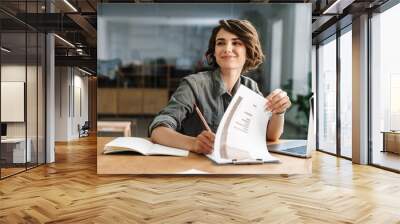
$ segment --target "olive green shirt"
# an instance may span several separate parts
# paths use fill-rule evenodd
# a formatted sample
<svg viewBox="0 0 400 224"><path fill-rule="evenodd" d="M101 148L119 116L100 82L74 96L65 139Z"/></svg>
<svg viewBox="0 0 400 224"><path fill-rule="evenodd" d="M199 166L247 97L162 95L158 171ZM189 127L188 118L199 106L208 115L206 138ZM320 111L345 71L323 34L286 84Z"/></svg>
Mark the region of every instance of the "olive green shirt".
<svg viewBox="0 0 400 224"><path fill-rule="evenodd" d="M219 68L218 70L201 72L184 77L181 81L178 87L171 97L167 106L161 110L151 123L149 127L149 136L155 127L162 126L171 128L183 134L191 136L196 136L205 130L200 119L197 114L194 105L196 103L212 131L215 133L221 120L223 115L237 90L241 84L249 88L262 96L255 81L245 76L241 75L232 90L232 97L228 92L222 79Z"/></svg>

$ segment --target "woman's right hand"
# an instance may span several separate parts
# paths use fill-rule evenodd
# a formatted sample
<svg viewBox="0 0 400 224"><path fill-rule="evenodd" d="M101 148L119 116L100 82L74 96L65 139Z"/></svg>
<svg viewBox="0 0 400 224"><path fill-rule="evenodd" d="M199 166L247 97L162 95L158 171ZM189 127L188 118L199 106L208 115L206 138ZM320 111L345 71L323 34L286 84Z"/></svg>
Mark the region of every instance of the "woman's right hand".
<svg viewBox="0 0 400 224"><path fill-rule="evenodd" d="M190 151L198 153L206 154L210 154L213 150L213 147L215 138L215 134L209 131L203 131L196 137L192 145L192 147Z"/></svg>

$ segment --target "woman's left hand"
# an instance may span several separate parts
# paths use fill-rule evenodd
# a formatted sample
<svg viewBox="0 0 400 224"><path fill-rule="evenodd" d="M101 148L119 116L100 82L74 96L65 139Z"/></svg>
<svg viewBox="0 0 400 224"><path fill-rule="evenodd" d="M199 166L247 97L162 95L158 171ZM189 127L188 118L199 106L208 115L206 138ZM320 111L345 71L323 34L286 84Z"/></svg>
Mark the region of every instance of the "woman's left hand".
<svg viewBox="0 0 400 224"><path fill-rule="evenodd" d="M274 114L281 114L285 112L291 106L291 102L286 92L280 89L275 89L274 91L269 94L266 98L266 100L265 109L272 112Z"/></svg>

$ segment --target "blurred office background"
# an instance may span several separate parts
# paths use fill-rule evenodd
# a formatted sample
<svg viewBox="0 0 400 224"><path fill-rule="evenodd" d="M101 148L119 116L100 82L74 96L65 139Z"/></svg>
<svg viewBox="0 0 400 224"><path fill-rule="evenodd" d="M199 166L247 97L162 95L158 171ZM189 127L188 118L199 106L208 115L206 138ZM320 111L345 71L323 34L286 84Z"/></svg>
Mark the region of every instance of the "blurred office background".
<svg viewBox="0 0 400 224"><path fill-rule="evenodd" d="M131 125L131 136L147 136L147 127L153 118L167 103L169 98L177 87L181 78L194 73L210 69L204 58L212 28L218 25L218 20L234 18L250 20L259 33L266 59L260 68L247 75L257 82L263 94L267 95L276 88L284 89L291 98L293 105L286 115L284 138L306 138L309 107L308 100L311 95L311 4L142 4L138 5L126 4L99 4L98 9L97 27L98 31L98 120L98 136L126 135L126 125Z"/></svg>

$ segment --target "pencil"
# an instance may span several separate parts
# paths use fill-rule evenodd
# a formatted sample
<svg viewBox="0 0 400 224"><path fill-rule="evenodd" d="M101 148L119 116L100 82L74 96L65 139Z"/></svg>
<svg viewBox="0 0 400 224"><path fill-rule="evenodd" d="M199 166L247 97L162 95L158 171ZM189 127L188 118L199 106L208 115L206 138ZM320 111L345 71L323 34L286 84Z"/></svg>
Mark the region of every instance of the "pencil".
<svg viewBox="0 0 400 224"><path fill-rule="evenodd" d="M199 109L195 103L194 105L195 109L203 124L203 126L208 130L206 131L212 132L212 131L208 125L204 117Z"/></svg>

